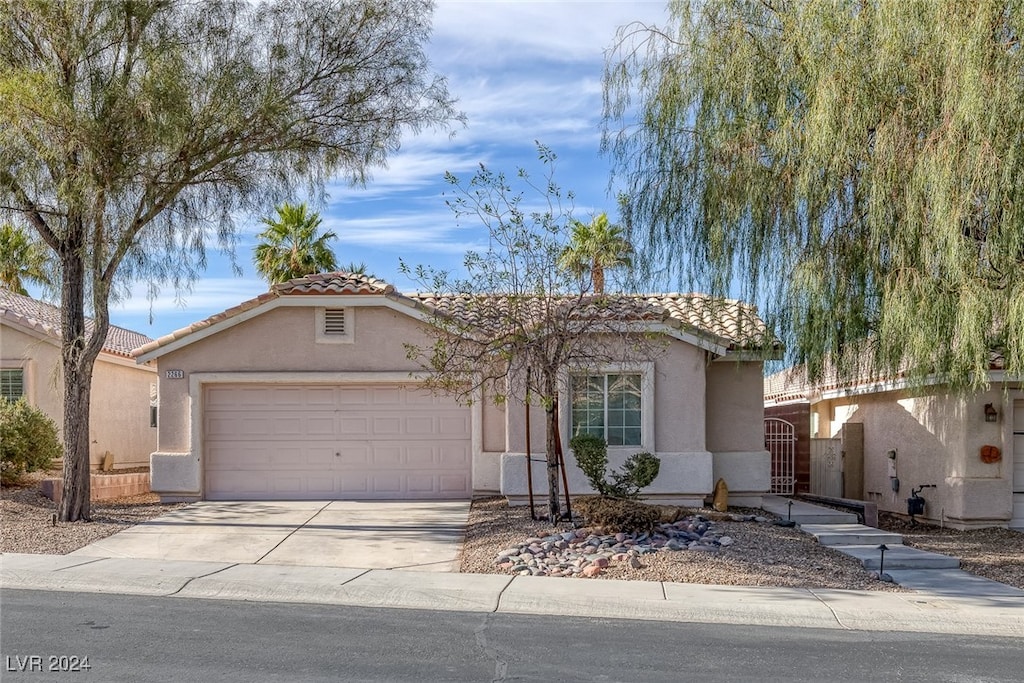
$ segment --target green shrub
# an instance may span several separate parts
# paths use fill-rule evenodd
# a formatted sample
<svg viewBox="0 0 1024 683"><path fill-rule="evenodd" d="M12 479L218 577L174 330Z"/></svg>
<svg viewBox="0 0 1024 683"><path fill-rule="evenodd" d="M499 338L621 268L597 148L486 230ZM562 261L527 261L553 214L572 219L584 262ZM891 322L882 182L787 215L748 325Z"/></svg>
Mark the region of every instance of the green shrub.
<svg viewBox="0 0 1024 683"><path fill-rule="evenodd" d="M648 452L642 452L630 456L624 464L622 472L611 472L612 483L611 488L618 493L617 497L634 499L639 496L639 491L652 483L660 471L660 459Z"/></svg>
<svg viewBox="0 0 1024 683"><path fill-rule="evenodd" d="M62 446L58 437L56 424L40 410L30 405L22 398L15 402L0 399L0 480L6 484L14 483L25 473L47 468L52 465L52 461L62 455Z"/></svg>
<svg viewBox="0 0 1024 683"><path fill-rule="evenodd" d="M592 526L601 528L604 533L619 533L650 532L660 520L661 511L658 507L632 500L591 495L576 497L575 508Z"/></svg>
<svg viewBox="0 0 1024 683"><path fill-rule="evenodd" d="M608 495L606 482L607 448L605 441L600 437L590 434L578 434L570 440L569 445L580 468L594 489L603 495Z"/></svg>
<svg viewBox="0 0 1024 683"><path fill-rule="evenodd" d="M622 499L634 499L638 497L640 490L651 484L660 472L660 459L653 455L645 452L632 455L624 464L621 473L607 469L607 446L604 440L592 434L579 434L570 440L569 445L580 468L594 489L603 496Z"/></svg>

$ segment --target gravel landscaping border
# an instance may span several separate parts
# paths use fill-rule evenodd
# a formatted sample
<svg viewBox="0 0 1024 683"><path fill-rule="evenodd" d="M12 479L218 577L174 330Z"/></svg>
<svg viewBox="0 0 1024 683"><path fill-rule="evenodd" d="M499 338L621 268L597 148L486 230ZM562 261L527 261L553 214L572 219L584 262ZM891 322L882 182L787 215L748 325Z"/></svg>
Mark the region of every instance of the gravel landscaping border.
<svg viewBox="0 0 1024 683"><path fill-rule="evenodd" d="M634 567L628 562L612 562L598 574L596 578L730 585L852 589L886 591L904 591L901 587L877 580L854 559L817 543L813 537L796 529L777 526L772 523L776 517L761 510L730 508L732 514L764 516L769 522L716 520L721 514L709 509L691 510L711 519L715 531L734 540L731 544L711 552L677 551L661 551L638 556L640 567ZM511 569L499 565L497 558L502 551L522 544L529 537L540 538L573 530L569 525L556 526L531 520L528 507L510 507L503 497L477 498L472 503L461 565L461 572L509 574Z"/></svg>
<svg viewBox="0 0 1024 683"><path fill-rule="evenodd" d="M91 502L92 522L55 522L56 504L43 495L38 488L40 479L61 475L51 471L26 475L18 485L5 486L0 489L0 552L38 554L66 554L139 523L185 506L183 503L162 504L156 494L150 493L135 496Z"/></svg>

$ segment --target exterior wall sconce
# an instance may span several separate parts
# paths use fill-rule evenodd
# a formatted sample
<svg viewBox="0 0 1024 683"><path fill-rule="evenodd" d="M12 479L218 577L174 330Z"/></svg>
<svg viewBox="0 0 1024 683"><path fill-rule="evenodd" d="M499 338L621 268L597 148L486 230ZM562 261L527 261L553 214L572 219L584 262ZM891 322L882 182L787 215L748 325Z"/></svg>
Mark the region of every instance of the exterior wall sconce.
<svg viewBox="0 0 1024 683"><path fill-rule="evenodd" d="M984 414L986 422L997 422L998 418L998 411L994 407L992 403L987 403L984 407Z"/></svg>

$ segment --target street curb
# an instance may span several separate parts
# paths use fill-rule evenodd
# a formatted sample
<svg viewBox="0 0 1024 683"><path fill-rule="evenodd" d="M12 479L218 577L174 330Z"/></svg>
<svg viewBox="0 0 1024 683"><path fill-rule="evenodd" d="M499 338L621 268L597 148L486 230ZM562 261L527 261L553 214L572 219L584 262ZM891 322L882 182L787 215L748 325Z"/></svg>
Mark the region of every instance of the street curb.
<svg viewBox="0 0 1024 683"><path fill-rule="evenodd" d="M1024 596L949 597L925 592L899 593L821 589L758 587L471 574L203 562L177 562L67 556L0 554L0 587L6 589L109 593L166 597L481 612L744 625L1024 637Z"/></svg>

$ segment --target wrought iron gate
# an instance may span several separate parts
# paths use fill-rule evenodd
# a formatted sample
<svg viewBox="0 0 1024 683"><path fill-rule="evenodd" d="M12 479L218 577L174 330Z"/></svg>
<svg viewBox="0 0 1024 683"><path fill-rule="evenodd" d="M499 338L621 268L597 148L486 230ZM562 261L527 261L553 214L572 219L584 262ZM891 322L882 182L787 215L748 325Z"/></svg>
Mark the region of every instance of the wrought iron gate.
<svg viewBox="0 0 1024 683"><path fill-rule="evenodd" d="M778 418L765 418L764 423L765 448L771 453L771 494L790 495L794 494L795 474L795 450L796 442L795 427L791 422Z"/></svg>

